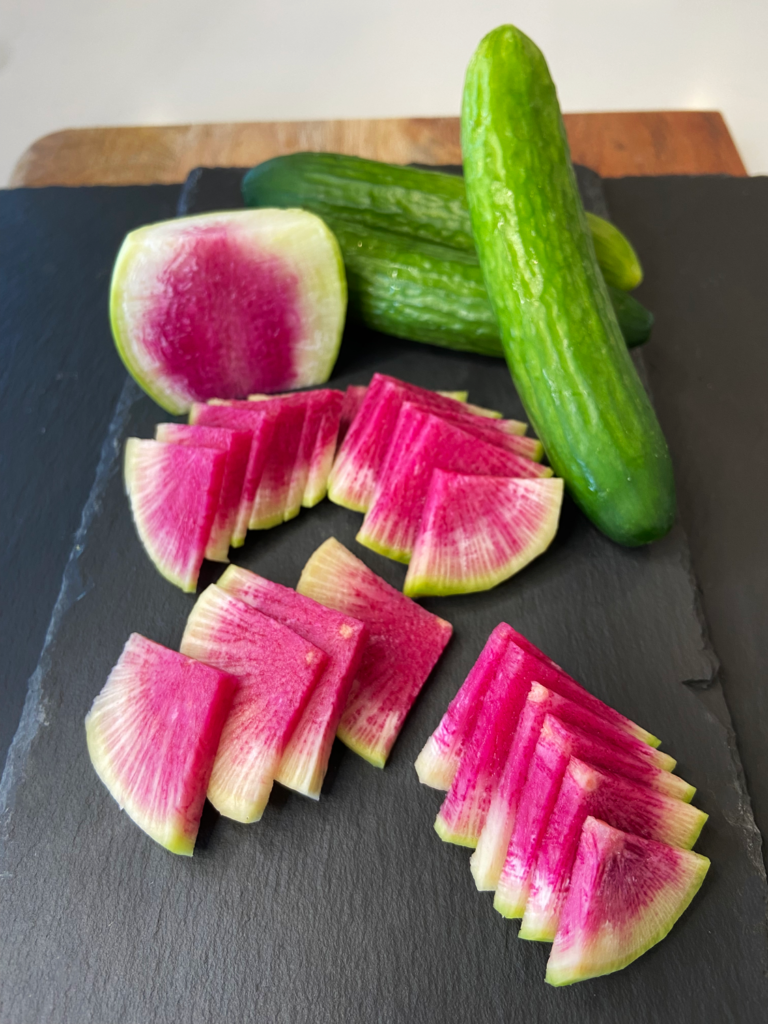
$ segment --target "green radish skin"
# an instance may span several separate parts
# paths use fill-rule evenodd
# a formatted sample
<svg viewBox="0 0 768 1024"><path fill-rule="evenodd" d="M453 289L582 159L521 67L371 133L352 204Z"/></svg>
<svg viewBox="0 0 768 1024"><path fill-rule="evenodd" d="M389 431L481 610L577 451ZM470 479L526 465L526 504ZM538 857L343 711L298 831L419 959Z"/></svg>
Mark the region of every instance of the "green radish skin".
<svg viewBox="0 0 768 1024"><path fill-rule="evenodd" d="M461 177L429 169L408 167L339 154L303 152L276 157L255 167L244 176L242 191L246 206L264 207L303 208L318 214L328 223L340 219L352 222L365 229L383 229L406 237L473 253L475 248L464 182ZM634 249L618 228L596 215L587 213L587 221L593 236L597 257L608 282L619 288L633 289L642 281L642 269Z"/></svg>
<svg viewBox="0 0 768 1024"><path fill-rule="evenodd" d="M502 26L483 38L468 67L462 109L462 143L467 192L477 250L513 380L556 474L563 477L576 502L599 529L616 542L633 547L659 538L670 530L675 514L675 491L670 455L656 416L626 349L598 264L576 185L556 93L545 60L535 45L514 26Z"/></svg>

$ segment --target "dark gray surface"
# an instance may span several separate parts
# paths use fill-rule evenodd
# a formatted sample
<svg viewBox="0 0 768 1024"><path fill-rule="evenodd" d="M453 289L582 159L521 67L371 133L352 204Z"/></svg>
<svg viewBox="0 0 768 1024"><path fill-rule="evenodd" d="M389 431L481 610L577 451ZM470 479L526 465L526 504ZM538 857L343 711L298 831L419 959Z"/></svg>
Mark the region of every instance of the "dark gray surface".
<svg viewBox="0 0 768 1024"><path fill-rule="evenodd" d="M605 183L613 217L638 247L647 275L637 294L657 315L654 337L644 351L659 415L675 459L680 513L686 528L714 644L722 663L723 684L733 719L758 827L768 837L768 528L768 246L768 178L693 178L627 179Z"/></svg>
<svg viewBox="0 0 768 1024"><path fill-rule="evenodd" d="M385 771L377 771L337 745L324 796L317 805L281 791L257 826L238 826L207 812L196 856L191 862L166 855L119 813L88 765L81 720L131 629L176 646L193 599L165 583L150 566L134 535L119 478L120 437L127 432L149 436L160 411L129 387L84 518L84 530L68 567L48 644L33 685L4 780L0 864L0 1021L91 1021L383 1021L762 1021L765 1017L765 886L757 837L732 754L728 717L717 682L700 692L681 680L712 680L715 666L701 629L681 530L645 551L625 551L606 542L568 505L560 535L548 555L490 594L427 602L456 625L456 636L408 721ZM702 892L667 941L620 975L557 991L542 985L546 947L516 941L517 927L494 914L488 896L475 893L465 851L441 844L431 828L440 795L418 785L411 763L493 627L505 617L609 701L657 733L680 762L680 772L700 788L697 803L712 815L698 848L714 861ZM469 388L473 400L521 414L503 365L357 333L347 336L334 383L365 382L376 367L433 388ZM353 544L360 517L325 503L279 529L251 537L236 561L285 583L295 584L302 564L320 541L333 532L393 583L405 570ZM679 299L672 285L652 306L660 319ZM674 276L681 268L665 264L662 250L652 272ZM648 196L645 216L653 217L653 196Z"/></svg>
<svg viewBox="0 0 768 1024"><path fill-rule="evenodd" d="M178 186L156 186L147 188L27 189L0 191L0 507L0 576L3 586L0 644L4 660L0 674L0 767L21 714L27 680L35 668L75 532L93 480L100 448L126 375L112 345L106 309L109 276L120 243L127 232L145 221L173 216L179 192Z"/></svg>

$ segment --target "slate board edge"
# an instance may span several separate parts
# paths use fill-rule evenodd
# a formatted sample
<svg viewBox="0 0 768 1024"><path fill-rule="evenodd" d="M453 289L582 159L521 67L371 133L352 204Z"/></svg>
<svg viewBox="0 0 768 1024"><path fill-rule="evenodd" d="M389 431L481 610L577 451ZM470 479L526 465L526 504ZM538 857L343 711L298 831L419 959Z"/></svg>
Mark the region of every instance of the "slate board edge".
<svg viewBox="0 0 768 1024"><path fill-rule="evenodd" d="M66 613L84 593L79 573L78 559L84 548L91 523L99 511L103 494L114 472L119 471L121 456L121 434L134 403L141 394L139 386L127 376L102 446L93 484L82 512L80 521L63 575L60 590L51 617L37 667L30 678L20 721L8 752L4 770L0 779L0 843L6 842L11 825L16 787L23 781L27 756L41 727L46 724L45 694L43 684L50 665L48 650Z"/></svg>

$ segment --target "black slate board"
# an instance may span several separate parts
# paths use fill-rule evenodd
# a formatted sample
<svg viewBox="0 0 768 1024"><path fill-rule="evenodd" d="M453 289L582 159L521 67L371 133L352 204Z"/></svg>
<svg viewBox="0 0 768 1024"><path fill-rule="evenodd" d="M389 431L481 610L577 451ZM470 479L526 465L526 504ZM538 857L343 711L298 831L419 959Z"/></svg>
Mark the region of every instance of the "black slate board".
<svg viewBox="0 0 768 1024"><path fill-rule="evenodd" d="M82 737L82 717L132 628L175 645L192 602L159 579L138 548L119 483L119 446L126 433L150 434L158 410L128 385L101 466L4 782L1 972L0 1017L3 1021L307 1020L384 1021L569 1019L597 1021L763 1020L765 995L765 887L756 835L730 744L729 721L717 683L701 694L682 680L712 681L715 664L703 638L681 530L646 551L626 552L604 541L569 507L559 539L547 556L492 594L429 603L456 624L457 636L416 707L384 772L377 772L341 748L335 749L327 791L318 805L285 793L273 801L261 825L245 828L207 816L195 861L182 863L156 848L119 814L90 771ZM604 697L660 734L680 762L680 771L700 787L699 802L712 816L699 848L715 862L701 895L665 943L621 975L556 992L542 985L545 948L515 941L516 926L503 922L473 889L464 851L442 845L430 828L440 796L417 785L411 762L496 621L505 616ZM476 401L521 413L501 365L403 344L360 332L347 338L335 383L364 382L377 367L431 387L468 387ZM295 583L305 558L332 531L393 583L402 578L403 569L354 546L358 516L326 504L278 530L251 538L238 561L286 583Z"/></svg>
<svg viewBox="0 0 768 1024"><path fill-rule="evenodd" d="M145 222L173 216L181 187L174 186L110 188L61 188L0 190L0 479L3 483L0 504L0 574L5 596L0 625L0 649L4 653L0 682L0 766L16 729L29 677L34 671L80 516L93 481L101 445L126 375L111 343L106 313L108 284L114 259L125 233Z"/></svg>

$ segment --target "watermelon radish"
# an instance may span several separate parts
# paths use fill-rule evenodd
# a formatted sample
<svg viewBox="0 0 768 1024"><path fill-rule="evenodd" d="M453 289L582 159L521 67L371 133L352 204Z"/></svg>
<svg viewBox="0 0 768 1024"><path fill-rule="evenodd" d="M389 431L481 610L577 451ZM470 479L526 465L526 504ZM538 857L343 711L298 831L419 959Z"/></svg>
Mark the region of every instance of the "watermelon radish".
<svg viewBox="0 0 768 1024"><path fill-rule="evenodd" d="M130 233L123 242L113 270L110 300L111 325L117 350L130 373L151 397L172 414L186 413L193 402L216 398L243 398L250 392L276 392L317 384L327 380L338 355L346 308L346 279L337 240L321 219L306 211L265 209L200 215L146 226Z"/></svg>
<svg viewBox="0 0 768 1024"><path fill-rule="evenodd" d="M703 882L710 864L706 857L626 833L590 816L584 824L569 888L547 966L546 981L551 985L562 986L622 969L665 937L688 906Z"/></svg>
<svg viewBox="0 0 768 1024"><path fill-rule="evenodd" d="M202 562L212 533L227 456L226 452L207 448L183 446L129 437L125 447L124 473L125 485L138 534L150 558L164 577L187 592L194 592Z"/></svg>
<svg viewBox="0 0 768 1024"><path fill-rule="evenodd" d="M466 742L473 730L484 695L510 640L512 629L503 621L494 629L461 688L449 705L438 726L430 737L414 763L420 782L431 787L447 791L450 787L464 751Z"/></svg>
<svg viewBox="0 0 768 1024"><path fill-rule="evenodd" d="M329 497L336 503L356 511L367 511L373 499L376 485L389 449L403 403L407 402L457 424L494 444L518 444L523 446L523 455L540 455L541 448L538 442L522 438L527 426L516 421L494 420L475 415L460 403L415 386L380 374L374 374L363 401L338 453L329 482Z"/></svg>
<svg viewBox="0 0 768 1024"><path fill-rule="evenodd" d="M540 734L530 762L524 787L519 795L512 834L504 863L497 885L494 906L506 917L522 917L538 849L552 811L569 758L575 756L593 766L642 784L659 793L689 803L695 792L694 788L672 773L642 762L624 750L598 738L593 737L574 725L566 725L549 712L544 718Z"/></svg>
<svg viewBox="0 0 768 1024"><path fill-rule="evenodd" d="M365 546L395 560L407 563L410 559L423 512L432 472L437 469L475 475L490 475L525 478L552 477L552 470L488 443L468 433L459 427L406 402L402 405L387 456L377 481L374 497L356 539Z"/></svg>
<svg viewBox="0 0 768 1024"><path fill-rule="evenodd" d="M519 937L527 939L550 942L554 940L584 821L590 814L623 831L685 849L693 847L708 816L690 805L661 795L644 786L596 769L572 756L567 768L537 856Z"/></svg>
<svg viewBox="0 0 768 1024"><path fill-rule="evenodd" d="M179 854L192 856L215 755L236 684L229 675L179 654L134 633L130 636L103 689L95 699L85 721L88 752L96 772L113 797L139 827L166 849Z"/></svg>
<svg viewBox="0 0 768 1024"><path fill-rule="evenodd" d="M483 694L474 727L467 740L455 775L435 821L435 829L444 841L470 847L476 846L483 829L500 774L505 763L533 678L530 673L537 663L509 641Z"/></svg>
<svg viewBox="0 0 768 1024"><path fill-rule="evenodd" d="M301 506L312 507L325 497L327 490L327 483L336 450L344 393L331 389L322 389L280 398L290 397L296 402L304 405L306 415L294 471L294 490L300 490ZM263 401L274 397L267 395L248 395L250 401Z"/></svg>
<svg viewBox="0 0 768 1024"><path fill-rule="evenodd" d="M590 735L619 747L628 755L651 768L670 772L675 766L674 759L624 732L580 705L557 694L534 682L530 687L514 738L492 799L484 826L470 864L478 890L492 890L496 888L513 830L518 801L526 781L530 764L541 730L545 714L554 714L561 723L575 725Z"/></svg>
<svg viewBox="0 0 768 1024"><path fill-rule="evenodd" d="M361 622L325 607L291 589L270 581L239 567L230 566L216 584L231 595L282 623L326 653L328 661L288 742L275 777L278 782L313 799L319 799L337 726L354 677L359 667L367 637L367 629Z"/></svg>
<svg viewBox="0 0 768 1024"><path fill-rule="evenodd" d="M213 561L228 562L228 552L236 524L240 500L251 444L251 436L248 432L173 423L161 423L156 426L155 439L160 442L221 450L227 453L216 514L205 554L206 558Z"/></svg>
<svg viewBox="0 0 768 1024"><path fill-rule="evenodd" d="M557 530L563 495L563 481L559 479L515 479L493 476L469 476L435 469L431 478L403 590L410 597L460 594L490 589L518 572L549 547Z"/></svg>
<svg viewBox="0 0 768 1024"><path fill-rule="evenodd" d="M492 633L477 662L419 756L417 771L421 782L439 789L449 790L465 745L473 729L489 682L507 644L514 643L532 662L526 669L534 680L543 679L554 693L564 695L575 704L591 712L605 724L596 733L610 740L614 731L623 737L622 743L659 743L657 739L588 692L543 654L529 641L506 623L501 623ZM661 753L657 766L670 771L674 766L674 760Z"/></svg>
<svg viewBox="0 0 768 1024"><path fill-rule="evenodd" d="M299 593L366 624L369 634L361 664L351 690L337 730L338 737L351 749L377 767L384 767L392 746L412 705L452 634L452 626L410 600L379 577L334 538L329 538L312 555L303 569L297 588Z"/></svg>
<svg viewBox="0 0 768 1024"><path fill-rule="evenodd" d="M269 408L269 404L241 403L236 407L199 403L194 403L190 409L189 424L239 430L249 433L251 438L250 449L236 521L231 543L233 547L243 546L251 518L255 498L262 476L271 440L276 410Z"/></svg>
<svg viewBox="0 0 768 1024"><path fill-rule="evenodd" d="M287 743L327 662L325 653L286 626L227 593L216 585L210 585L201 595L190 613L181 643L181 652L235 676L239 683L223 730L208 789L208 798L221 814L242 822L253 822L261 818Z"/></svg>
<svg viewBox="0 0 768 1024"><path fill-rule="evenodd" d="M304 397L291 395L272 398L264 402L214 399L209 404L215 407L248 409L254 407L265 410L271 422L270 440L266 450L260 479L256 490L248 528L254 530L271 528L298 515L301 505L308 469L307 465L297 468L308 403Z"/></svg>
<svg viewBox="0 0 768 1024"><path fill-rule="evenodd" d="M338 436L338 443L340 447L346 435L362 404L368 390L366 385L349 385L345 392L342 406Z"/></svg>

